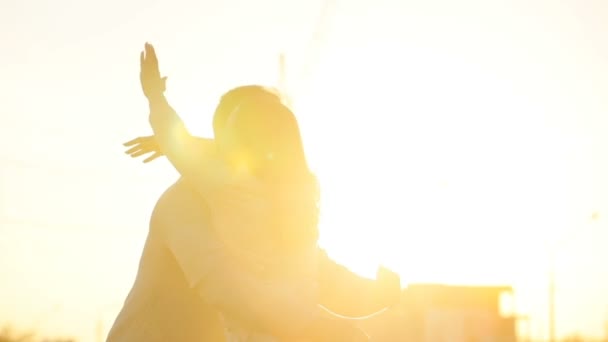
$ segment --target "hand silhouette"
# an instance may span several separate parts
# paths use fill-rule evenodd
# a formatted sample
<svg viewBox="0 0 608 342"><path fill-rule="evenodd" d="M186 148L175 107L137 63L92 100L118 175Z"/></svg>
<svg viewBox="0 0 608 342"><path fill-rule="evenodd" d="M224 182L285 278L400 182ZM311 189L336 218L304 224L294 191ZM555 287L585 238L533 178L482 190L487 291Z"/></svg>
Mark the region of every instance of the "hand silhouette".
<svg viewBox="0 0 608 342"><path fill-rule="evenodd" d="M392 306L399 303L401 299L402 290L400 280L400 276L396 273L392 271L387 268L380 266L377 272L377 279L378 285L380 289L382 301L386 306Z"/></svg>
<svg viewBox="0 0 608 342"><path fill-rule="evenodd" d="M140 82L145 96L150 100L155 99L163 95L166 88L166 81L167 77L161 77L158 64L158 60L154 48L150 43L146 43L144 49L140 55Z"/></svg>
<svg viewBox="0 0 608 342"><path fill-rule="evenodd" d="M139 137L135 139L129 141L123 144L126 147L131 147L125 153L129 155L133 158L136 158L149 153L153 153L152 155L146 158L143 162L146 163L150 162L164 155L160 150L160 148L154 136L147 136Z"/></svg>

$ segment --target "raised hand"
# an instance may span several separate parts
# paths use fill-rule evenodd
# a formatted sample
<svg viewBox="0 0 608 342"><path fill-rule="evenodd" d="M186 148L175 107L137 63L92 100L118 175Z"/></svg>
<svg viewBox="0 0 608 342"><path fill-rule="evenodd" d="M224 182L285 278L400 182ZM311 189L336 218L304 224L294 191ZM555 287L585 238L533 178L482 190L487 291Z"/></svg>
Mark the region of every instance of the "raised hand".
<svg viewBox="0 0 608 342"><path fill-rule="evenodd" d="M163 95L166 88L166 77L161 77L158 64L158 60L154 48L151 44L147 43L146 42L144 50L140 55L140 82L145 96L150 100L155 99Z"/></svg>
<svg viewBox="0 0 608 342"><path fill-rule="evenodd" d="M129 155L133 158L136 158L146 154L153 153L152 155L146 158L143 162L146 163L150 162L164 155L160 150L160 148L154 136L143 136L129 141L123 144L126 147L131 147L125 153Z"/></svg>

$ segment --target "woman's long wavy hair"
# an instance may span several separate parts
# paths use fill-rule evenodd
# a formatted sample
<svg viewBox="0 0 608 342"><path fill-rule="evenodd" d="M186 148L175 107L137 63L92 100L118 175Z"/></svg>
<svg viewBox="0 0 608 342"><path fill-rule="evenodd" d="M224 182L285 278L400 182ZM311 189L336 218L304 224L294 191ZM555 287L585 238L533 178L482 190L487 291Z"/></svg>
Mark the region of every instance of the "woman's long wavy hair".
<svg viewBox="0 0 608 342"><path fill-rule="evenodd" d="M272 89L257 85L250 85L234 88L223 95L216 109L213 121L215 134L226 127L228 120L231 120L232 133L247 156L255 166L252 171L256 177L263 181L271 200L272 210L268 223L272 233L270 237L278 248L288 252L296 252L313 244L318 240L319 198L319 186L316 178L309 168L306 158L298 123L292 111L284 103L280 94Z"/></svg>

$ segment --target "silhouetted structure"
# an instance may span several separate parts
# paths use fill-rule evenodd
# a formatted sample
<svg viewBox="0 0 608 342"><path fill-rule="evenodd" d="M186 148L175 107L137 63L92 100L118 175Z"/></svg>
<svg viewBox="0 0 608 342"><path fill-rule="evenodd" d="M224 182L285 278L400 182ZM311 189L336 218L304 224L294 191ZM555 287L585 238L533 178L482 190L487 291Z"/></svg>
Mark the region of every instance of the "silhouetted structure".
<svg viewBox="0 0 608 342"><path fill-rule="evenodd" d="M501 295L506 294L512 294L512 288L505 286L494 287L474 286L456 286L429 284L413 284L404 290L401 307L383 315L366 324L366 329L379 340L392 340L420 342L517 342L516 326L516 318L511 316L504 317L501 311Z"/></svg>

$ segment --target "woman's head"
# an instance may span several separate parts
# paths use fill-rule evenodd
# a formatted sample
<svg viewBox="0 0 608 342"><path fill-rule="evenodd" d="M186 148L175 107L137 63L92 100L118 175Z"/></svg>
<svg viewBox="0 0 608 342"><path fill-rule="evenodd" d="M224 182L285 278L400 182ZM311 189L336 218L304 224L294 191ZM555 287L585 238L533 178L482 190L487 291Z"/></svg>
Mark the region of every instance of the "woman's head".
<svg viewBox="0 0 608 342"><path fill-rule="evenodd" d="M241 86L234 88L223 94L215 110L213 121L213 129L216 134L223 128L229 117L241 103L243 99L250 97L263 98L273 98L280 99L280 94L271 88L258 85L247 85L245 86Z"/></svg>
<svg viewBox="0 0 608 342"><path fill-rule="evenodd" d="M276 180L290 177L295 173L308 170L301 137L297 121L294 114L283 102L279 94L271 89L255 85L239 87L231 90L222 97L217 107L213 123L216 140L222 153L232 159L236 158L246 162L253 173L261 177L271 177Z"/></svg>
<svg viewBox="0 0 608 342"><path fill-rule="evenodd" d="M292 111L284 104L280 95L271 89L255 85L236 87L223 95L216 109L213 122L215 136L220 150L229 160L245 163L253 174L264 182L273 196L275 207L273 214L280 229L284 233L283 240L297 240L287 244L304 242L312 238L316 241L317 235L318 205L318 185L316 179L309 169L306 160L302 141L297 121Z"/></svg>

